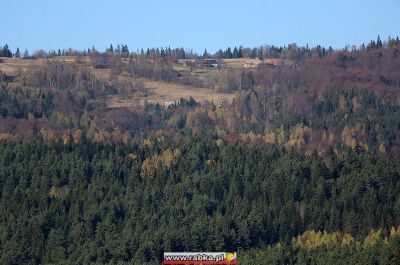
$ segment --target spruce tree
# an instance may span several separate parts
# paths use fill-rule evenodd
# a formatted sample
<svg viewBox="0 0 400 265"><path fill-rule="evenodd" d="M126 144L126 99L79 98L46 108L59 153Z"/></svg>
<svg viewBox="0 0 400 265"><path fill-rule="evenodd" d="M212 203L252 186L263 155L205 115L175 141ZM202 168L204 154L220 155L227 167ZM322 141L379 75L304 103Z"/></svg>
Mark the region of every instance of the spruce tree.
<svg viewBox="0 0 400 265"><path fill-rule="evenodd" d="M232 58L232 52L230 47L229 46L225 53L225 58Z"/></svg>
<svg viewBox="0 0 400 265"><path fill-rule="evenodd" d="M233 58L239 58L238 55L239 53L237 47L234 47L233 54Z"/></svg>
<svg viewBox="0 0 400 265"><path fill-rule="evenodd" d="M23 55L24 60L25 59L29 58L29 56L30 56L28 51L26 48Z"/></svg>
<svg viewBox="0 0 400 265"><path fill-rule="evenodd" d="M20 58L21 54L20 56L20 51L18 47L17 48L17 49L15 53L15 58Z"/></svg>
<svg viewBox="0 0 400 265"><path fill-rule="evenodd" d="M382 48L383 46L382 42L379 35L378 35L376 44L376 48Z"/></svg>
<svg viewBox="0 0 400 265"><path fill-rule="evenodd" d="M206 49L205 49L203 54L203 58L208 58L208 53Z"/></svg>
<svg viewBox="0 0 400 265"><path fill-rule="evenodd" d="M113 45L111 43L110 46L107 50L107 52L113 53L114 51Z"/></svg>
<svg viewBox="0 0 400 265"><path fill-rule="evenodd" d="M238 58L243 58L243 51L242 47L239 47L238 54Z"/></svg>
<svg viewBox="0 0 400 265"><path fill-rule="evenodd" d="M10 50L8 45L6 44L5 44L2 51L2 55L1 53L0 56L5 57L12 57L12 52Z"/></svg>

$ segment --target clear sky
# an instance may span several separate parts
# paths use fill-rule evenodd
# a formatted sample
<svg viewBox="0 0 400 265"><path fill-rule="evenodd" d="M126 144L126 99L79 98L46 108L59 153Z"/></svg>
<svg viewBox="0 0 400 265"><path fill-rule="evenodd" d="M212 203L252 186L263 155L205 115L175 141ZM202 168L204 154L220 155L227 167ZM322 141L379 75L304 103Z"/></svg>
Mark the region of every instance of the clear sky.
<svg viewBox="0 0 400 265"><path fill-rule="evenodd" d="M265 44L284 45L290 43L330 46L341 49L347 44L360 44L376 38L378 34L384 39L400 35L400 0L288 0L284 1L256 0L233 1L221 0L146 0L141 1L115 0L110 1L100 0L0 0L0 45L8 44L13 51L18 46L21 50L26 48L31 52L42 47L44 50L63 48L85 49L93 46L102 51L112 43L128 44L130 51L150 47L182 47L199 52L206 50L213 52L220 48L243 45L253 47Z"/></svg>

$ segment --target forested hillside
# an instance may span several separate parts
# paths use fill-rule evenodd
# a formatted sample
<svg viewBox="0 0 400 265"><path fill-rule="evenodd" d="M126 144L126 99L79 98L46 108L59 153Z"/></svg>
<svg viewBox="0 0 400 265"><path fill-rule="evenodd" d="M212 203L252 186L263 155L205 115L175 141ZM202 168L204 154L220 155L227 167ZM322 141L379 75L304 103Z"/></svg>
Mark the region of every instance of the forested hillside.
<svg viewBox="0 0 400 265"><path fill-rule="evenodd" d="M371 260L378 259L381 264L394 264L399 261L400 234L392 226L399 223L400 209L400 162L398 158L351 151L339 157L332 153L323 159L314 154L308 156L266 147L250 147L196 138L178 143L166 140L151 139L131 145L94 143L83 138L77 145L71 142L47 144L40 142L2 143L0 147L1 217L2 230L0 236L1 264L44 263L88 264L94 262L101 264L122 261L138 264L150 262L158 264L164 251L203 251L238 250L244 261L246 255L266 255L268 259L298 259L307 264L306 260L321 259L319 255L341 253L349 260L362 255ZM331 236L329 241L303 244L311 249L307 256L299 238L299 245L291 245L291 240L307 231L325 231L345 233L346 242L342 243L341 234ZM381 228L380 234L372 238L370 243L364 238L375 228ZM285 247L267 247L278 242L289 245ZM267 249L259 252L247 251L255 248ZM384 251L377 258L374 253ZM313 234L303 236L312 238ZM333 258L329 264L335 264Z"/></svg>
<svg viewBox="0 0 400 265"><path fill-rule="evenodd" d="M160 264L164 251L237 251L240 264L400 264L400 42L398 38L381 41L379 37L367 45L339 50L317 46L313 48L291 45L283 47L265 46L254 48L237 47L201 55L190 53L183 49L159 48L131 53L126 45L110 46L104 53L92 48L83 51L67 50L13 53L6 44L0 51L0 116L0 264ZM169 96L176 89L183 93L179 101ZM250 68L241 65L253 65L256 60L262 63ZM214 66L206 65L207 60L213 60Z"/></svg>
<svg viewBox="0 0 400 265"><path fill-rule="evenodd" d="M260 66L254 69L247 69L230 67L229 59L217 69L195 69L179 64L179 58L189 58L181 49L150 50L142 53L127 53L126 47L102 53L95 50L80 52L75 51L35 55L47 58L25 59L14 59L0 64L0 69L6 69L1 75L0 106L0 131L2 139L17 139L41 136L48 140L58 139L72 135L78 130L86 131L89 138L101 141L126 141L144 133L153 134L158 131L216 134L221 138L258 144L275 145L304 152L314 152L324 154L332 149L337 153L342 152L348 148L369 150L375 152L398 154L400 143L399 127L400 41L390 39L384 46L379 41L352 51L290 46L280 49L278 56L292 60L292 64L276 66ZM172 104L164 96L153 99L154 91L148 86L156 82L172 84L185 84L187 97ZM208 95L212 89L220 93L231 93L232 103L214 95L215 102L197 98L203 88ZM268 54L277 50L273 47L269 47ZM191 90L195 91L194 98L190 98Z"/></svg>

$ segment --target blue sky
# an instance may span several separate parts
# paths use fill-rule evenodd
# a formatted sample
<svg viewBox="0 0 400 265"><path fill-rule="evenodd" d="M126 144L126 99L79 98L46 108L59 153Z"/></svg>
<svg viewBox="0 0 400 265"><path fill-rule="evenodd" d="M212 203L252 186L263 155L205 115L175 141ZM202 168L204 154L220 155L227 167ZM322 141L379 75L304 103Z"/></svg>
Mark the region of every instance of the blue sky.
<svg viewBox="0 0 400 265"><path fill-rule="evenodd" d="M22 50L26 48L31 51L41 48L45 50L63 48L85 49L93 46L102 51L112 43L125 43L132 50L150 47L182 47L199 52L206 50L213 52L220 48L243 45L253 47L265 44L284 45L290 43L330 46L341 49L347 44L360 44L376 38L378 34L385 40L388 36L400 36L400 0L303 0L272 1L268 0L228 1L224 0L152 0L140 1L116 0L110 1L94 0L0 0L0 45L7 43L14 51L17 46Z"/></svg>

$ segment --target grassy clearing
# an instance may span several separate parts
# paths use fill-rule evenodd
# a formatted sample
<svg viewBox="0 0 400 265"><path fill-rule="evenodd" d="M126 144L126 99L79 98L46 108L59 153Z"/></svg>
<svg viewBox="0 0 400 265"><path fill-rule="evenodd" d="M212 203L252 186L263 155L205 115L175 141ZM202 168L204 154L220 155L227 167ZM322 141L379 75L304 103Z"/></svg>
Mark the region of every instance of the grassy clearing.
<svg viewBox="0 0 400 265"><path fill-rule="evenodd" d="M225 101L232 102L235 94L218 93L211 89L205 88L199 88L191 87L179 84L143 79L136 79L142 81L148 90L148 96L136 98L129 97L125 98L121 98L120 96L113 96L108 98L107 103L107 108L118 108L131 107L137 104L143 105L145 101L152 103L158 103L163 106L167 102L176 102L180 100L180 98L188 99L192 97L199 102L206 102L206 101L218 103Z"/></svg>

